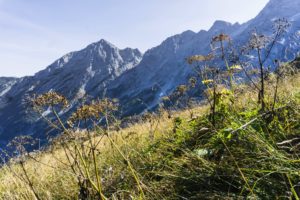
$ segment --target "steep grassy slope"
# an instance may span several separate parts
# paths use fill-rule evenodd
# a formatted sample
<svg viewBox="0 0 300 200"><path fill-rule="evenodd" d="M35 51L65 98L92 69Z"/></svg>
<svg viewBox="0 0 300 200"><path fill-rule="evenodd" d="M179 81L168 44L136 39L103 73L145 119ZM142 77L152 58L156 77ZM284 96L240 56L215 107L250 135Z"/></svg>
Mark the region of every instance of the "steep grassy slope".
<svg viewBox="0 0 300 200"><path fill-rule="evenodd" d="M88 175L82 177L71 169L68 163L66 155L71 155L59 143L54 141L52 146L46 150L26 155L26 160L20 164L21 157L2 167L0 171L0 199L84 199L223 199L299 199L300 193L300 162L299 155L300 138L300 74L295 74L280 81L277 102L272 112L260 112L256 93L247 85L239 86L234 104L225 100L217 115L217 122L214 128L209 120L209 107L204 105L193 108L194 116L191 120L189 111L177 111L170 116L167 112L142 118L140 122L118 131L111 131L107 134L99 135L94 139L101 143L96 150L97 168L96 174L94 169L93 160L84 159ZM100 176L103 196L99 196L93 189L92 183L97 183L97 174ZM76 133L75 143L89 146L88 142L82 142L81 136L88 135L86 131ZM272 102L273 86L270 82L268 88L267 102ZM84 187L77 182L83 178Z"/></svg>

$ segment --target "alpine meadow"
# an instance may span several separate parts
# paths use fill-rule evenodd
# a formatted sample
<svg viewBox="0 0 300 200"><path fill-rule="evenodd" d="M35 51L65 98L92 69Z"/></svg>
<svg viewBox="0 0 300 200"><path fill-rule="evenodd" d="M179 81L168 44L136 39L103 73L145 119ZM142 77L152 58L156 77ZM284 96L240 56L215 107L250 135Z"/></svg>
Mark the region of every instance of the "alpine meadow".
<svg viewBox="0 0 300 200"><path fill-rule="evenodd" d="M271 200L300 200L300 0L270 0L255 18L243 23L231 23L217 19L209 30L189 31L169 37L160 44L143 53L135 48L119 48L105 39L90 44L81 50L68 53L34 75L19 77L0 77L0 199L7 200L197 200L243 200ZM17 6L17 10L26 17L28 13L20 4L4 0L0 5L0 17L13 16L3 14L8 5ZM44 31L44 28L22 19L10 18L10 22ZM80 25L81 21L68 24L71 15L66 11L66 19L59 22L72 28ZM72 5L78 4L84 20L88 15L78 2L69 1ZM106 18L114 10L107 9L98 15ZM169 10L164 13L157 12L161 20L167 20ZM33 4L47 6L53 12L51 5L47 1ZM137 16L141 11L131 10L129 15ZM49 31L43 37L58 36ZM2 44L6 48L14 48L13 44ZM149 23L146 12L142 22ZM177 2L165 8L174 9ZM206 5L214 5L213 1L205 1ZM86 28L84 33L91 34L91 30ZM113 8L123 10L121 4ZM123 23L131 16L124 16ZM0 19L0 27L6 28ZM98 1L103 6L108 2ZM157 24L156 30L164 25ZM114 24L108 24L114 30ZM63 0L62 7L68 0ZM151 10L153 2L148 5Z"/></svg>

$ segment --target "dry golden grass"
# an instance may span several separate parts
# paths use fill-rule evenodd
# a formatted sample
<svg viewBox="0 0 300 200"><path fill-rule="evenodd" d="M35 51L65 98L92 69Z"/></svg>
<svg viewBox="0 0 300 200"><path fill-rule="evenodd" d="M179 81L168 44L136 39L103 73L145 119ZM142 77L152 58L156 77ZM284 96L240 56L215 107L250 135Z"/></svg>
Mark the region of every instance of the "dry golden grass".
<svg viewBox="0 0 300 200"><path fill-rule="evenodd" d="M54 149L56 150L39 153L31 156L36 160L31 159L27 160L25 166L28 173L34 184L34 186L44 199L68 199L73 196L76 197L78 187L76 184L76 177L69 168L65 166L62 162L66 162L65 152L60 148ZM155 138L164 136L172 131L173 117L179 117L188 119L190 116L190 112L186 110L183 110L172 113L172 118L169 118L167 113L163 113L159 118L157 116L152 126L149 122L133 124L129 127L111 133L111 138L120 146L124 146L124 142L130 146L134 145L138 149L149 143L149 138L150 130L153 129L154 135ZM28 185L18 178L16 175L23 173L19 167L13 164L9 166L5 166L0 169L0 199L7 200L24 199L35 199L33 194ZM108 139L104 137L99 137L95 139L101 141L97 149L106 157L111 156L111 145ZM208 106L200 106L192 109L195 116L199 116L207 112Z"/></svg>
<svg viewBox="0 0 300 200"><path fill-rule="evenodd" d="M66 158L62 148L56 148L56 150L43 152L37 154L33 156L36 160L30 159L26 161L25 167L36 189L43 198L44 199L77 199L78 187L76 181L76 177L69 168L64 165ZM111 138L120 146L130 146L136 149L142 148L150 142L150 130L153 130L155 138L163 137L171 132L173 128L173 121L174 117L180 117L188 120L190 117L190 112L186 110L174 112L171 119L166 112L160 116L153 119L155 123L146 122L134 124L129 127L111 133ZM5 166L0 169L0 199L7 200L19 200L36 199L28 186L15 175L22 174L20 167L13 164L9 166ZM280 83L279 94L286 97L290 96L299 95L300 91L300 74L292 77L287 78ZM249 103L254 102L257 98L256 92L247 86L241 86L242 91L239 95L237 103L237 106L242 108L255 106L255 104L251 105ZM101 153L100 157L100 165L105 164L102 161L113 159L115 155L112 149L111 144L107 138L98 137L96 140L102 139L98 149ZM192 109L194 116L200 116L208 112L209 107L206 104ZM269 90L268 93L272 93L272 85L268 85ZM252 102L248 100L252 98Z"/></svg>

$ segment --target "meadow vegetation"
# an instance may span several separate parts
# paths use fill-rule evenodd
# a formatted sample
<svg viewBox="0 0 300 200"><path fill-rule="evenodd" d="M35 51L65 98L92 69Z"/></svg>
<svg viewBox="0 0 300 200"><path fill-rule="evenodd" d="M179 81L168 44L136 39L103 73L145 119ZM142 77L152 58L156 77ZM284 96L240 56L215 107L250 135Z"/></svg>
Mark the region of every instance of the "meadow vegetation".
<svg viewBox="0 0 300 200"><path fill-rule="evenodd" d="M300 199L300 193L300 111L300 58L288 64L274 60L275 70L265 70L264 64L277 40L288 26L285 20L278 22L273 39L268 38L269 46L265 37L260 36L255 32L251 37L248 50L257 52L259 58L257 68L244 64L232 50L230 37L222 33L212 39L213 45L212 52L207 55L194 55L186 60L195 70L195 77L191 78L188 84L180 86L169 96L164 98L157 112L145 112L134 122L117 119L118 101L113 99L103 99L83 104L66 120L59 114L68 108L68 100L63 96L54 92L50 92L33 98L31 102L37 114L50 109L52 114L47 117L42 115L52 128L60 132L58 136L49 139L49 144L40 151L28 152L28 146L34 144L35 140L27 136L16 137L9 145L14 150L15 156L3 165L0 171L0 198L8 200L19 199L135 199L255 199ZM203 87L204 101L196 103L189 93L199 86ZM212 67L215 60L222 61L223 65ZM246 82L239 81L239 77L248 78Z"/></svg>

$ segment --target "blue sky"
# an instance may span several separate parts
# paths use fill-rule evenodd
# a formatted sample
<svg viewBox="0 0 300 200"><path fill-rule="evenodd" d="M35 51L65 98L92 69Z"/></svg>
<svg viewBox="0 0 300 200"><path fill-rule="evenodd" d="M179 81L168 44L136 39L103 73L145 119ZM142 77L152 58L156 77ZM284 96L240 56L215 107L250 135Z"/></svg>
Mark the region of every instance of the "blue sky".
<svg viewBox="0 0 300 200"><path fill-rule="evenodd" d="M233 23L238 21L242 23L256 16L260 10L264 7L268 0L155 0L0 0L0 76L17 76L32 75L38 71L46 67L58 58L71 51L82 49L90 43L97 41L103 38L121 48L128 47L138 48L143 52L150 48L160 44L167 37L184 31L189 29L197 32L202 29L207 30L213 23L217 19L228 21Z"/></svg>

